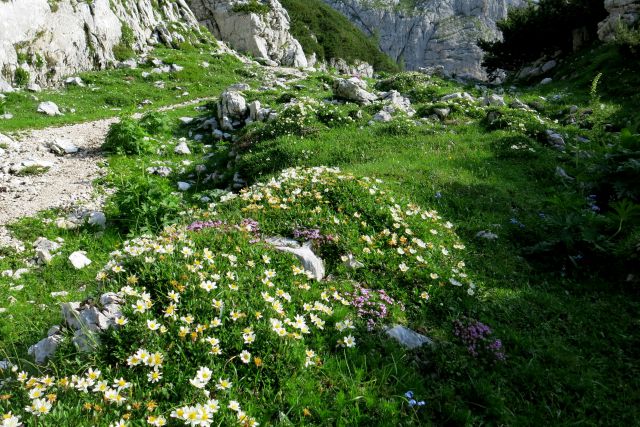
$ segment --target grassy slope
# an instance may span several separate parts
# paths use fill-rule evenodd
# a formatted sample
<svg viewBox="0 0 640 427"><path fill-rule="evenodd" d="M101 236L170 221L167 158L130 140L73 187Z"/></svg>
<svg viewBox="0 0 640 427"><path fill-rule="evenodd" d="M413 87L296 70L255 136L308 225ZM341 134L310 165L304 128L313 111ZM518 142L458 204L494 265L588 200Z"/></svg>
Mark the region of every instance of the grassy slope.
<svg viewBox="0 0 640 427"><path fill-rule="evenodd" d="M380 177L398 193L422 205L436 207L443 216L456 224L456 230L470 250L467 256L468 270L484 289L476 315L491 325L507 350L507 363L489 366L469 358L458 346L445 344L434 354L423 354L417 366L423 376L419 382L407 377L403 367L394 380L427 394L428 404L421 416L422 423L458 425L467 424L524 425L554 424L633 425L638 416L638 367L636 350L640 344L637 333L639 304L635 291L596 279L568 279L559 272L539 270L520 256L522 234L510 219L559 208L550 201L562 188L555 176L556 152L537 145L535 154L507 154L500 148L510 141L513 133L487 130L475 121L456 117L444 127L436 124L397 135L385 126L348 126L325 130L306 138L284 137L258 143L244 154L240 166L246 175L258 180L293 165L332 165L360 174ZM70 247L89 249L97 267L120 238L112 229L101 242L102 247L94 249L90 232L62 232L25 221L16 230L29 241L40 235L66 237ZM534 98L562 90L572 93L561 102L585 105L593 72L607 69L605 59L593 61L595 68L565 83L558 79L550 86L523 91L521 99ZM23 329L4 328L4 350L13 355L13 346L26 346L45 330L56 310L51 308L47 317L36 315L32 304L27 311L12 308L17 324L32 315L38 321ZM376 378L367 378L362 371L353 371L361 361L346 362L336 367L336 376L352 386L340 405L365 393L367 402L376 397ZM77 273L65 270L60 261L29 281L37 298L44 292L34 288L46 282L45 292L58 289L62 279L74 289L96 272ZM113 176L138 175L156 156L138 158L111 157ZM603 83L604 94L625 95L625 99L611 95L607 102L620 102L623 107L637 99L605 76ZM324 77L312 76L298 94L322 98L330 95L321 88ZM486 229L494 230L500 237L495 243L475 239L475 232ZM250 94L274 106L281 93ZM343 421L354 420L361 408L358 404ZM590 64L588 57L576 59L576 64ZM442 85L441 93L453 92L451 85ZM608 53L601 51L597 58L607 58ZM634 82L634 74L621 76ZM189 115L185 110L171 116ZM288 387L304 386L290 381ZM552 106L561 111L565 104ZM6 266L14 257L3 260ZM50 303L47 297L37 302Z"/></svg>
<svg viewBox="0 0 640 427"><path fill-rule="evenodd" d="M154 74L146 78L141 77L143 72L150 72L154 65L147 64L133 70L125 69L116 69L105 71L81 73L81 77L89 88L83 88L74 86L57 90L46 90L40 93L32 94L25 91L8 94L4 107L5 111L14 115L13 119L0 121L0 132L5 132L87 121L116 116L123 111L144 111L215 94L228 85L246 79L245 72L240 61L230 56L213 54L215 47L204 45L199 48L186 47L182 50L159 48L154 51L154 55L168 64L178 64L185 68L178 72ZM54 101L65 114L63 116L51 117L37 112L37 104L44 101ZM160 81L165 83L165 89L157 88L154 83ZM152 101L151 105L139 107L144 100ZM201 65L204 60L211 65L207 69Z"/></svg>
<svg viewBox="0 0 640 427"><path fill-rule="evenodd" d="M357 59L365 61L373 65L376 70L383 71L395 71L399 68L389 57L380 51L375 41L368 38L345 17L324 3L320 0L282 0L282 4L287 10L291 18L291 32L302 45L306 54L316 53L319 59L326 60L333 58L342 58L350 62Z"/></svg>

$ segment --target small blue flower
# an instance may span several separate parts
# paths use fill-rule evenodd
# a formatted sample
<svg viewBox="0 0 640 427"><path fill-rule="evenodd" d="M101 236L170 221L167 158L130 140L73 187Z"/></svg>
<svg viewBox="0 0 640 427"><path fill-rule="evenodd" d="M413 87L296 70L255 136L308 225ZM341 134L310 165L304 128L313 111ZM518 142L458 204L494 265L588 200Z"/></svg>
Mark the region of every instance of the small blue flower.
<svg viewBox="0 0 640 427"><path fill-rule="evenodd" d="M424 401L419 401L418 403L417 401L417 406L425 406L426 404L426 402Z"/></svg>
<svg viewBox="0 0 640 427"><path fill-rule="evenodd" d="M439 199L443 196L442 195L441 192L436 192L435 195L436 198Z"/></svg>
<svg viewBox="0 0 640 427"><path fill-rule="evenodd" d="M413 391L408 391L404 394L407 399L412 399L414 395Z"/></svg>
<svg viewBox="0 0 640 427"><path fill-rule="evenodd" d="M413 399L410 399L409 402L408 401L410 407L414 407L417 403L417 401Z"/></svg>

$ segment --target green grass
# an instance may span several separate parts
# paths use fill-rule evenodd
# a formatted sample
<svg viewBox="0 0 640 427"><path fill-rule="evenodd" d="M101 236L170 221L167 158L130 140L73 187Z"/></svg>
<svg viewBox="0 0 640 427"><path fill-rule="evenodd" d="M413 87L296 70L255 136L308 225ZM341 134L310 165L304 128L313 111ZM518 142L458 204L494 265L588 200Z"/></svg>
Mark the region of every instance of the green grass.
<svg viewBox="0 0 640 427"><path fill-rule="evenodd" d="M231 84L248 81L242 65L237 59L227 55L212 54L215 50L214 46L204 45L199 49L192 47L180 50L176 49L158 48L154 50L154 56L160 58L167 64L177 64L185 67L180 72L153 74L147 78L142 78L142 73L151 71L153 65L144 65L135 70L121 69L83 73L79 74L88 87L73 86L58 90L46 90L38 94L35 100L30 93L20 92L8 94L4 106L5 110L13 114L14 119L0 121L0 132L7 132L75 123L116 116L123 111L130 111L142 112L203 97L215 95ZM40 101L53 101L65 112L63 116L50 117L36 112ZM165 87L161 89L154 86L155 81L164 81ZM144 100L150 100L152 104L139 108ZM201 65L204 60L211 65L205 68Z"/></svg>
<svg viewBox="0 0 640 427"><path fill-rule="evenodd" d="M377 71L398 71L398 66L387 55L381 52L375 40L369 38L344 16L319 0L282 0L282 4L291 17L291 32L301 44L307 56L315 52L319 60L329 60L333 58L341 58L351 63L355 60L365 61L374 66Z"/></svg>
<svg viewBox="0 0 640 427"><path fill-rule="evenodd" d="M615 280L616 275L575 271L565 253L558 252L555 259L530 257L525 250L542 239L538 217L564 213L567 200L581 195L555 175L558 164L568 167L567 156L545 145L533 112L517 114L507 108L493 109L507 117L498 125L485 120L486 111L464 102L441 103L442 94L466 90L478 97L476 89L437 79L418 83L408 74L380 83L379 87L400 89L412 96L416 109L428 116L433 107L447 106L453 111L445 122L429 120L416 125L402 117L388 124L367 124L380 106L364 107L359 119L352 104L325 109L319 101L331 95L322 86L331 79L319 72L304 80L302 90L246 92L248 101L256 99L280 111L291 98L307 98L303 115L294 110L268 125L256 124L238 135L239 161L227 171L229 143L218 143L206 136L201 142L189 141L191 156L174 155L175 139L196 131L194 125L177 126L178 116L211 117L212 109L195 112L192 106L169 112L159 123L172 127L153 136L150 149L138 155L112 154L109 159L109 175L102 181L119 189L106 233L98 240L94 230L62 231L36 220L24 220L13 228L28 243L40 235L65 238L64 251L87 250L94 261L88 270L72 271L63 255L41 271L25 277L26 285L16 304L7 307L19 326L2 327L2 351L22 358L26 346L38 340L57 316L48 295L62 283L71 291L88 282L86 290L67 296L75 301L104 289L119 289L135 274L138 288L145 285L156 305L142 316L125 311L131 323L120 332L112 331L104 338L108 351L89 357L79 355L66 343L53 365L59 375L82 374L88 366L99 366L107 379L122 375L135 383L129 403L144 406L151 398L161 406L157 411L132 410L134 419L169 411L182 404L202 400L188 383L199 366L211 366L217 376L228 375L236 387L231 394L211 390L226 405L230 397L239 400L248 414L269 425L636 425L639 414L638 314L640 307L636 285ZM230 323L215 332L225 350L222 360L207 356L201 342L175 336L178 325L162 316L170 289L183 292L179 314L192 313L203 323L218 315L198 286L202 278L190 266L193 260L178 253L155 257L152 264L135 257L118 258L127 273L109 273L99 288L92 279L115 247L123 248L123 234L155 231L167 222L181 226L196 220L224 220L228 226L184 233L169 231L158 242L193 247L200 255L207 246L214 252L216 272L237 271L241 295L230 292L225 277L219 280L216 297L247 313L263 305L260 291L273 291L259 277L266 267L278 271L274 283L292 294L294 305L317 298L326 285L347 293L359 282L383 290L406 305L404 312L393 304L389 318L433 337L438 347L407 353L375 332L366 332L359 317L355 350L336 347L338 336L330 323L341 319L351 308L338 306L324 331L316 331L303 342L268 339L269 328L252 320L261 339L249 351L264 358L262 367L241 364L235 357L244 347L236 341L245 323ZM551 86L519 87L505 100L542 101L544 126L566 132L569 140L584 131L562 123L567 108L575 103L582 111L591 107L590 89L593 73L605 72L601 86L602 115L617 126L636 119L636 94L624 89L635 81L634 69L604 47L590 64L588 54L563 65ZM436 245L461 241L467 247L462 253L470 279L478 285L475 302L448 285L431 287L423 270L411 268L406 276L396 269L402 258L381 239L378 253L367 255L361 235L394 228L398 220L388 216L389 196L403 206L407 201L438 211L442 219L437 225L408 219L410 230ZM219 186L224 188L236 170L252 182L267 182L289 167L338 166L346 173L381 178L373 194L351 181L286 181L279 187L254 189L260 196L254 204L241 198L209 206L198 201L202 194L215 194L216 188L193 172L200 162L227 175ZM316 245L335 281L315 284L306 293L292 285L302 280L291 272L296 259L256 244L252 233L236 226L248 217L258 221L264 233L292 236L296 228L317 228L340 239ZM489 324L504 346L507 360L499 364L485 357L473 358L453 332L452 322L463 314ZM73 392L59 392L60 409L46 421L63 425L70 419L87 419L87 425L109 425L123 410ZM175 189L177 181L193 179L195 186L180 196L178 211L155 223L154 198L145 196L146 168L161 160L175 171L169 178L149 178L153 189ZM144 367L127 368L125 360L139 347L163 351L167 360L159 386L149 386ZM309 370L300 368L306 346L314 347L323 364ZM354 271L345 270L338 256L351 252L368 267ZM452 261L433 255L426 264L444 277ZM154 317L169 326L168 336L147 331L146 320ZM403 394L409 389L428 403L422 409L409 408ZM15 410L27 401L23 391L17 391L0 409ZM0 269L19 267L21 257L11 253L0 262ZM489 230L500 236L493 242L475 237L479 230ZM8 298L8 280L0 278L0 301ZM236 76L228 69L218 77L220 85ZM573 78L566 74L582 64L586 72ZM444 220L455 224L453 235L440 228ZM228 409L218 416L223 424L233 422ZM426 304L418 296L428 288L432 299ZM42 315L29 300L48 305ZM101 408L81 409L88 399ZM608 72L629 82L607 79ZM229 255L238 256L237 266L232 266ZM271 257L267 267L262 256Z"/></svg>

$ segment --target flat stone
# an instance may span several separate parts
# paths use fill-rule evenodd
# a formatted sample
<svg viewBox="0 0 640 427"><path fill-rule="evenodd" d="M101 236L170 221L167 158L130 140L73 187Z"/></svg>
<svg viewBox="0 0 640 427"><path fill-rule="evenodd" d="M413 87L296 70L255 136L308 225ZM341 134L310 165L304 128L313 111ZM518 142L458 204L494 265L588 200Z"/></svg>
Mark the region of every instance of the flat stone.
<svg viewBox="0 0 640 427"><path fill-rule="evenodd" d="M50 150L55 154L60 155L71 154L78 153L79 149L71 140L59 138L48 144Z"/></svg>
<svg viewBox="0 0 640 427"><path fill-rule="evenodd" d="M424 345L424 344L433 345L433 341L429 338L414 331L401 325L395 325L385 330L385 332L389 337L393 338L397 341L403 346L409 349L413 349L418 348Z"/></svg>
<svg viewBox="0 0 640 427"><path fill-rule="evenodd" d="M48 102L43 102L38 105L37 112L45 114L49 116L58 116L63 114L60 111L58 106L54 103L50 101L46 101Z"/></svg>
<svg viewBox="0 0 640 427"><path fill-rule="evenodd" d="M53 335L45 338L40 341L28 349L28 354L34 357L36 364L42 364L54 354L57 348L62 341L62 336L58 335Z"/></svg>
<svg viewBox="0 0 640 427"><path fill-rule="evenodd" d="M106 227L106 220L107 222L106 216L103 212L99 211L91 211L88 216L87 223L90 225L99 227L104 228Z"/></svg>
<svg viewBox="0 0 640 427"><path fill-rule="evenodd" d="M92 263L92 261L86 257L86 251L76 251L69 256L69 260L75 269L80 269L84 268Z"/></svg>
<svg viewBox="0 0 640 427"><path fill-rule="evenodd" d="M307 242L301 245L295 240L277 237L275 238L268 238L264 240L276 248L275 249L295 255L300 261L305 271L311 273L312 277L319 281L321 281L325 276L325 268L323 260L318 257L311 249L311 242Z"/></svg>

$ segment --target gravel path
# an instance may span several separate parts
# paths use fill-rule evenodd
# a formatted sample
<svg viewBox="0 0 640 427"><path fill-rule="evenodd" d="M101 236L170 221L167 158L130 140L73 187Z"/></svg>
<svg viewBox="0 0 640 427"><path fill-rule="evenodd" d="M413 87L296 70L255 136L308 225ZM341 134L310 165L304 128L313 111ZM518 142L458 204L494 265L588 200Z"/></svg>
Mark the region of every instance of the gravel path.
<svg viewBox="0 0 640 427"><path fill-rule="evenodd" d="M5 226L19 218L32 216L43 210L80 205L99 209L101 201L95 198L92 182L104 173L99 164L104 158L100 150L110 125L118 120L116 117L60 127L55 127L29 131L15 138L13 142L4 140L8 146L0 151L0 246L16 246L19 242L13 241ZM52 166L43 174L37 175L18 176L10 171L11 167L26 160L50 162ZM60 156L53 154L47 146L57 139L64 139L70 141L80 149L77 153ZM166 111L191 105L195 105L216 98L202 98L161 108L158 111ZM0 142L4 141L0 135Z"/></svg>

